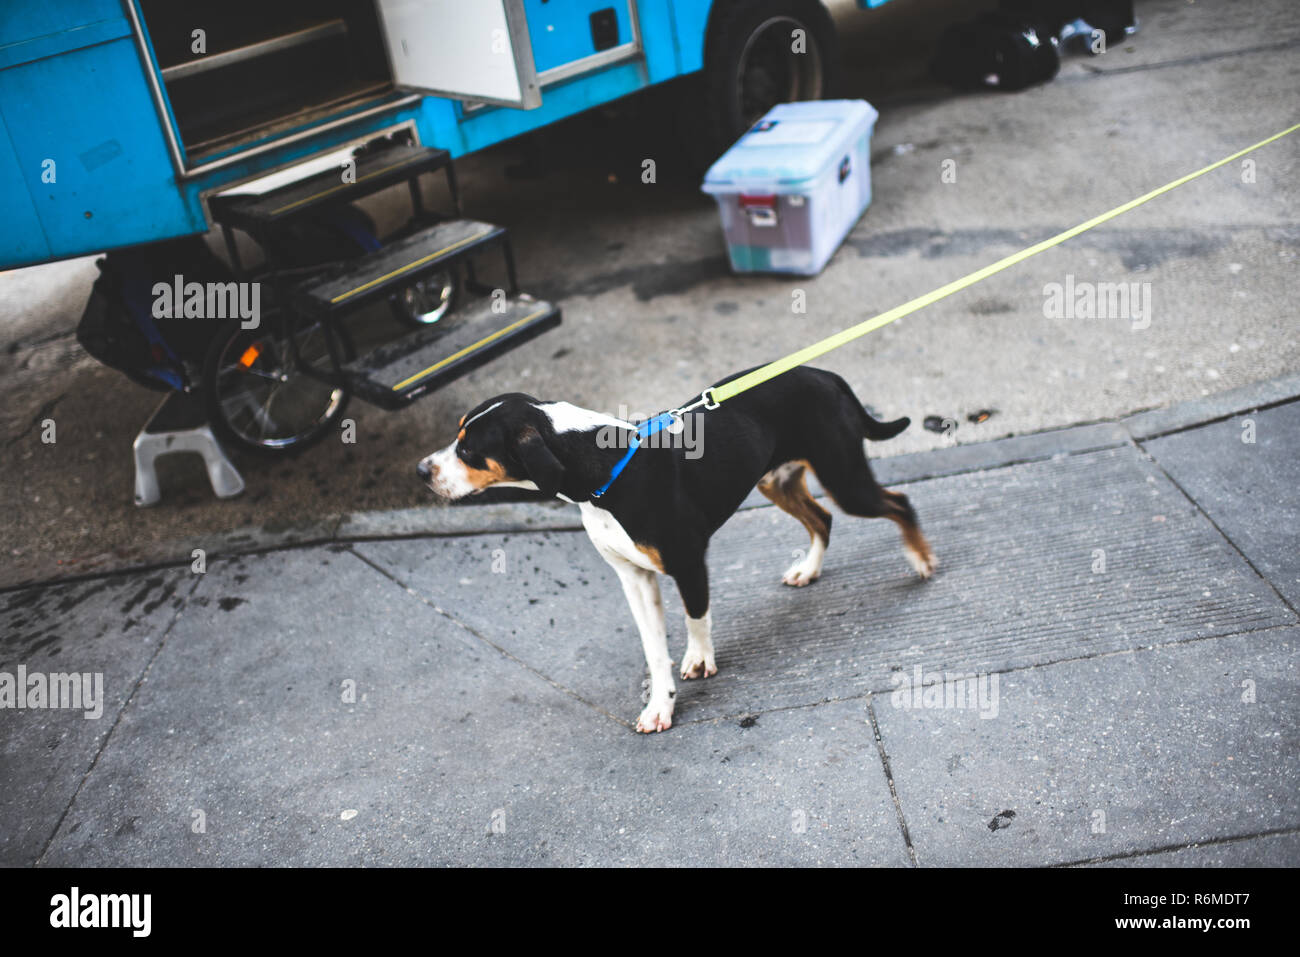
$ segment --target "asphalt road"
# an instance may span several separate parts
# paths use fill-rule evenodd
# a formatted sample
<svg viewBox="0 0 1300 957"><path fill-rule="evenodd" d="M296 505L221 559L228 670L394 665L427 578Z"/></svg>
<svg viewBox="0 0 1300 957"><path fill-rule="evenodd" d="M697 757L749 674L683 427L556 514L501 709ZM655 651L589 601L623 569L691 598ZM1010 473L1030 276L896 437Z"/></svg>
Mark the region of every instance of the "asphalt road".
<svg viewBox="0 0 1300 957"><path fill-rule="evenodd" d="M157 399L86 357L71 337L95 271L89 258L0 274L0 508L4 513L0 584L99 570L162 555L185 536L251 527L293 528L336 516L420 506L426 494L413 477L417 458L446 441L463 410L500 391L521 390L609 411L657 412L733 370L764 361L915 296L1294 123L1300 107L1300 22L1284 0L1239 4L1154 0L1137 5L1142 31L1102 57L1069 57L1055 82L1017 94L958 95L925 81L923 68L937 29L970 8L956 2L898 0L879 11L843 13L848 95L866 97L882 110L873 145L874 203L823 274L811 280L729 275L714 206L680 166L673 97L654 94L566 122L526 149L542 158L540 176L519 180L504 173L526 147L510 143L459 164L469 214L512 228L525 288L563 303L564 326L399 414L353 405L359 444L327 443L292 462L239 461L249 488L237 501L214 501L197 464L178 460L163 470L164 503L148 512L133 507L130 444ZM1300 370L1294 303L1300 140L1292 138L1257 153L1251 182L1229 167L830 356L820 363L845 375L864 400L885 415L942 416L961 423L949 436L914 428L874 452L886 455L1108 419ZM1150 284L1151 321L1045 318L1045 289L1072 280ZM58 422L58 443L42 444L36 424L48 417ZM640 182L642 159L657 158L658 183ZM808 314L791 314L794 288L807 291ZM955 162L956 182L940 180L945 160ZM994 414L980 425L965 418L981 409Z"/></svg>

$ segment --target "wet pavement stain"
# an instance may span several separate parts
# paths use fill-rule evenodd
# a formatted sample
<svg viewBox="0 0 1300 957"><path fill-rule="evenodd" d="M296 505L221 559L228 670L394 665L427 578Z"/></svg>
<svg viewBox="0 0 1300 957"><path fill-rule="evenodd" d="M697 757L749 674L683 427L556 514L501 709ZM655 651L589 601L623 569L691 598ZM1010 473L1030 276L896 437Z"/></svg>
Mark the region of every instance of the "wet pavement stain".
<svg viewBox="0 0 1300 957"><path fill-rule="evenodd" d="M703 283L731 275L726 257L720 255L689 262L667 262L628 267L574 281L571 277L565 280L537 283L536 295L540 298L552 300L582 296L589 297L630 285L639 301L645 302L664 295L683 294Z"/></svg>
<svg viewBox="0 0 1300 957"><path fill-rule="evenodd" d="M162 585L163 581L161 577L156 576L148 578L129 600L120 608L120 614L128 615L147 598L154 589Z"/></svg>
<svg viewBox="0 0 1300 957"><path fill-rule="evenodd" d="M1004 810L994 816L987 826L990 831L995 831L1009 827L1011 821L1016 816L1014 810Z"/></svg>

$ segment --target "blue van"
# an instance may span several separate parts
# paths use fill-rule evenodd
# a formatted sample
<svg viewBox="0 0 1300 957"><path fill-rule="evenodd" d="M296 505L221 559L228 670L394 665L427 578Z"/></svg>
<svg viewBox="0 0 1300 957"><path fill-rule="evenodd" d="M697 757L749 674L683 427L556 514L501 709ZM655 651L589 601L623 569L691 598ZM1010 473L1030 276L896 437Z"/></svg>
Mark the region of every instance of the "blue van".
<svg viewBox="0 0 1300 957"><path fill-rule="evenodd" d="M518 290L507 230L463 217L456 189L453 159L675 77L698 73L704 148L716 155L776 102L821 98L829 89L837 56L833 21L819 0L158 0L51 0L0 6L0 269L106 251L80 336L90 352L149 387L203 394L211 423L229 443L263 452L297 448L326 433L352 395L388 408L398 408L559 323L559 309ZM354 200L405 182L413 210L406 228L381 238ZM358 357L343 320L367 309L384 312L404 334ZM447 177L447 209L427 209L419 178L430 172ZM232 236L237 229L255 238L264 261L245 267ZM225 231L229 261L217 259L199 239L214 225ZM254 297L260 305L256 326L238 310Z"/></svg>

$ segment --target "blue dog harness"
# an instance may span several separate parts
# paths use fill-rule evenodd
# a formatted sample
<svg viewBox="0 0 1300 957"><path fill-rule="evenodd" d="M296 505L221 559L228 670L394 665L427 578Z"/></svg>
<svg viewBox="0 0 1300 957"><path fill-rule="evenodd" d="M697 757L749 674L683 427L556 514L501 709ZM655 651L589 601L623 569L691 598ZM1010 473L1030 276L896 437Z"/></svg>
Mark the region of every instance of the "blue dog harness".
<svg viewBox="0 0 1300 957"><path fill-rule="evenodd" d="M625 469L644 440L665 429L673 431L672 426L680 426L681 421L679 412L675 410L671 412L662 413L642 423L637 427L636 432L629 440L628 451L613 468L609 477L605 484L590 494L592 498L599 498L604 494Z"/></svg>

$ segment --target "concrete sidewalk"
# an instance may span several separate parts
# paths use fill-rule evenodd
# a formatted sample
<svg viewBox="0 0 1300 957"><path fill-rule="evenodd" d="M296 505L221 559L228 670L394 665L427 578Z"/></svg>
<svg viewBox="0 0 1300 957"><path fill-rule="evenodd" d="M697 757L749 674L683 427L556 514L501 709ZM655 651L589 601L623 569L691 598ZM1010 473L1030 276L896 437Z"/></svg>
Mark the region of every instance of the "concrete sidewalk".
<svg viewBox="0 0 1300 957"><path fill-rule="evenodd" d="M915 580L889 523L838 519L823 578L809 589L782 588L779 579L804 533L786 514L753 504L719 533L710 554L719 675L680 684L674 728L659 736L633 733L645 663L617 580L581 534L540 506L516 506L516 530L314 545L213 560L202 575L182 566L0 592L0 673L102 672L105 703L98 720L69 709L0 710L0 863L9 865L684 864L1037 865L1094 862L1144 865L1300 864L1300 548L1300 401L1275 398L1259 412L1221 398L1125 420L887 460L880 478L908 491L942 563L935 580ZM976 675L983 707L902 707L899 681L920 676ZM666 581L672 651L685 642L679 601ZM468 527L472 508L443 513Z"/></svg>

